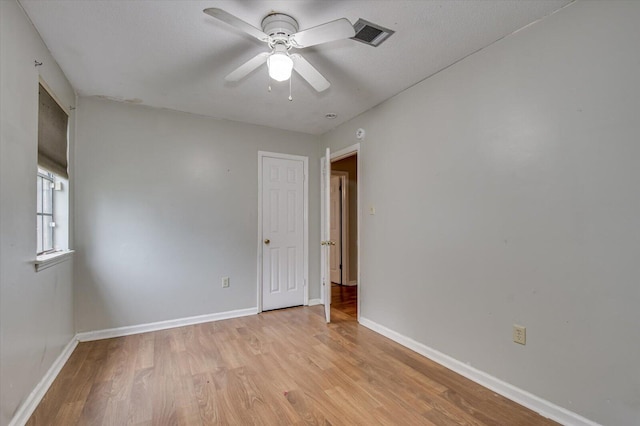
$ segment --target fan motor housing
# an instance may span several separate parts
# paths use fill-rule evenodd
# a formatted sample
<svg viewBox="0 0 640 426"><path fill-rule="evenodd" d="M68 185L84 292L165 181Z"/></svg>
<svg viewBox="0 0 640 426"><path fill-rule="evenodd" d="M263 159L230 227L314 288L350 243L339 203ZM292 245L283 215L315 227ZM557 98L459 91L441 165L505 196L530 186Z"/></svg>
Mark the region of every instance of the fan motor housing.
<svg viewBox="0 0 640 426"><path fill-rule="evenodd" d="M289 36L298 32L298 23L294 18L288 15L280 13L273 13L266 16L263 20L261 25L264 32L272 38L276 40L279 39L288 40Z"/></svg>

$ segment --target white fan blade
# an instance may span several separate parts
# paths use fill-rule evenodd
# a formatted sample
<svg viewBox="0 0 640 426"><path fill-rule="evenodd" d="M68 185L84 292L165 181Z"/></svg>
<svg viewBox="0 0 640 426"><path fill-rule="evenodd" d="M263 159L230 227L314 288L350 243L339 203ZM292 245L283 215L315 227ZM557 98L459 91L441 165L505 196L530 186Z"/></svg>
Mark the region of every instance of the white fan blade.
<svg viewBox="0 0 640 426"><path fill-rule="evenodd" d="M309 29L298 32L290 37L290 41L294 47L301 48L308 47L337 40L350 38L355 36L355 31L351 23L346 18L342 18Z"/></svg>
<svg viewBox="0 0 640 426"><path fill-rule="evenodd" d="M308 61L298 54L293 54L289 56L292 58L294 64L293 69L315 89L316 91L321 92L329 88L330 84L328 80L321 75Z"/></svg>
<svg viewBox="0 0 640 426"><path fill-rule="evenodd" d="M217 8L208 8L203 10L203 12L228 24L256 38L261 41L268 42L269 36L262 31L237 17L221 9Z"/></svg>
<svg viewBox="0 0 640 426"><path fill-rule="evenodd" d="M240 80L246 76L266 62L268 57L271 54L267 52L262 52L240 66L225 77L225 80L231 82L235 82Z"/></svg>

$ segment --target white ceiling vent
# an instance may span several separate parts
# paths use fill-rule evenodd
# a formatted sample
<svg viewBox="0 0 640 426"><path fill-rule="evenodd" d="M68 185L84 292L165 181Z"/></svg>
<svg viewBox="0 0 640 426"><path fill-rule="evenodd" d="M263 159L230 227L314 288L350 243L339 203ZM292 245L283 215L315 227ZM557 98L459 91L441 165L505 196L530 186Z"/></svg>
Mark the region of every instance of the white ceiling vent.
<svg viewBox="0 0 640 426"><path fill-rule="evenodd" d="M394 33L393 31L372 23L360 18L354 25L354 29L356 33L353 39L372 46L377 47Z"/></svg>

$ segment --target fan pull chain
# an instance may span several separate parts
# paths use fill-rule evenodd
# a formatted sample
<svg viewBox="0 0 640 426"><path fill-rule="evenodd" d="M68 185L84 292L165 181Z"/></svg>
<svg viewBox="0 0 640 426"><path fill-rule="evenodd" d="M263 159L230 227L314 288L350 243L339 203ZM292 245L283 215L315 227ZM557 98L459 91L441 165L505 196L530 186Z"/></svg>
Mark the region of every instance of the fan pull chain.
<svg viewBox="0 0 640 426"><path fill-rule="evenodd" d="M290 91L288 99L290 100L288 101L292 101L293 100L292 95L292 91L291 87L292 85L291 80L292 82L292 77L290 77L289 80L289 91Z"/></svg>

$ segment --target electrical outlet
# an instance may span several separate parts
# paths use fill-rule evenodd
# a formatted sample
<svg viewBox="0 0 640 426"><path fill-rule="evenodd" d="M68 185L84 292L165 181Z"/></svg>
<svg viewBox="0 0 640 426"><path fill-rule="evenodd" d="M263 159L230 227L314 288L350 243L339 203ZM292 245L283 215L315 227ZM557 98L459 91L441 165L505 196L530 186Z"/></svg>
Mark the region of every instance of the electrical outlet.
<svg viewBox="0 0 640 426"><path fill-rule="evenodd" d="M221 282L222 280L222 288L228 288L230 285L229 281L229 277L222 277Z"/></svg>
<svg viewBox="0 0 640 426"><path fill-rule="evenodd" d="M526 345L526 327L513 324L513 340L514 342L522 345Z"/></svg>

